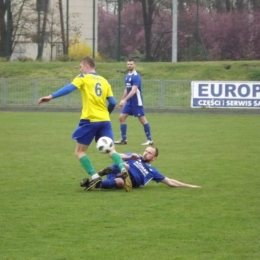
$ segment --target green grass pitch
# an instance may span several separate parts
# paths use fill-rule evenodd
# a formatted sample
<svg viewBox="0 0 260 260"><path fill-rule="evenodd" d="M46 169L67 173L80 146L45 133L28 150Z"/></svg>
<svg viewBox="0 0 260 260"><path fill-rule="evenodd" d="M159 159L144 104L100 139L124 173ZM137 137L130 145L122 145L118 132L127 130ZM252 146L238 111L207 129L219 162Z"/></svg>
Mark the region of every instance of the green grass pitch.
<svg viewBox="0 0 260 260"><path fill-rule="evenodd" d="M79 181L87 176L74 156L75 142L71 139L71 135L79 120L79 113L29 112L0 112L0 178L1 182L0 197L0 260L79 260L83 259L164 260L174 259L179 260L258 260L260 253L260 209L259 205L260 143L259 133L260 125L259 115L205 114L148 114L155 146L159 148L159 158L153 165L157 167L167 176L188 183L202 185L203 189L191 189L171 188L162 184L150 183L146 187L134 190L130 193L119 190L85 192L79 185ZM118 146L118 152L143 152L144 147L140 145L145 139L141 124L134 118L128 118L128 146ZM108 157L97 152L93 143L88 153L97 170L112 163ZM115 138L119 138L118 113L111 115Z"/></svg>

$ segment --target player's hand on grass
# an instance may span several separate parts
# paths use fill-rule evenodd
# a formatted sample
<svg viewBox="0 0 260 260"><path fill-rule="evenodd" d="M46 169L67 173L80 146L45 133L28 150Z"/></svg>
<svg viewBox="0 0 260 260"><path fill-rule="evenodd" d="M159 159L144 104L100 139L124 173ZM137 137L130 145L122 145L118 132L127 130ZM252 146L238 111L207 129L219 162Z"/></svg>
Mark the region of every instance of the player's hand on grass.
<svg viewBox="0 0 260 260"><path fill-rule="evenodd" d="M191 188L203 188L201 186L193 185L191 185Z"/></svg>
<svg viewBox="0 0 260 260"><path fill-rule="evenodd" d="M52 96L50 95L48 96L43 97L38 100L38 104L45 103L45 102L49 102L52 98Z"/></svg>

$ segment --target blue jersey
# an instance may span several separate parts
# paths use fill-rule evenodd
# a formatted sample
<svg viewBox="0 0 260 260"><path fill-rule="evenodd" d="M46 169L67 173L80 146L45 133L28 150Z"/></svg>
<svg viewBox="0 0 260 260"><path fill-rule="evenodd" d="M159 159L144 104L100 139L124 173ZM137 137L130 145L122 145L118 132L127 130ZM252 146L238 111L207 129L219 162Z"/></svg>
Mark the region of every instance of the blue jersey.
<svg viewBox="0 0 260 260"><path fill-rule="evenodd" d="M128 73L127 75L126 73L125 82L126 90L127 94L131 91L133 86L137 86L137 92L129 99L128 99L126 104L132 106L143 106L142 88L141 83L141 78L139 74L135 71L132 74Z"/></svg>
<svg viewBox="0 0 260 260"><path fill-rule="evenodd" d="M150 180L156 181L157 183L162 181L162 180L166 178L154 167L142 161L142 159L139 159L135 160L128 160L127 163L129 166L129 172L135 180L137 186L143 186L147 184Z"/></svg>
<svg viewBox="0 0 260 260"><path fill-rule="evenodd" d="M128 170L132 178L134 178L136 186L134 187L138 187L146 185L150 180L152 180L158 183L165 179L165 176L160 173L156 168L147 163L143 161L142 160L142 156L140 155L139 154L140 158L138 159L131 159L126 161L126 162L129 166ZM115 165L113 165L109 166L113 169L112 173L111 173L107 175L107 179L114 179L120 176L120 169ZM125 155L130 155L133 153L125 153Z"/></svg>

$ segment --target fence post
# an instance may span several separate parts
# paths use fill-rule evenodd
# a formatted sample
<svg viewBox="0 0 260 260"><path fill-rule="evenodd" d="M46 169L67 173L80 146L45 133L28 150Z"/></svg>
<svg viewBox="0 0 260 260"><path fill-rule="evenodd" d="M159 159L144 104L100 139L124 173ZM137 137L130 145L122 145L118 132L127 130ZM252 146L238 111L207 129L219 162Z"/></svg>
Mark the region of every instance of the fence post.
<svg viewBox="0 0 260 260"><path fill-rule="evenodd" d="M36 106L37 105L38 97L38 92L39 94L38 87L38 82L36 78L34 81L34 105Z"/></svg>
<svg viewBox="0 0 260 260"><path fill-rule="evenodd" d="M165 100L164 97L164 82L165 81L161 80L159 86L159 91L160 89L159 94L159 100L158 98L159 102L159 107L164 107Z"/></svg>
<svg viewBox="0 0 260 260"><path fill-rule="evenodd" d="M2 104L5 105L7 104L7 81L6 79L2 79Z"/></svg>

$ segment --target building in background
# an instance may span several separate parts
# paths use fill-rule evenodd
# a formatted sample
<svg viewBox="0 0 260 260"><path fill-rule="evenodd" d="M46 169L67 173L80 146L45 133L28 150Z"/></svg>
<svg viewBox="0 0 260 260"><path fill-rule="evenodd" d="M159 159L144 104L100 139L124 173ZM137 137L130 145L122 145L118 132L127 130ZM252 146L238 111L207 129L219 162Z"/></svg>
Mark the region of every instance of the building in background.
<svg viewBox="0 0 260 260"><path fill-rule="evenodd" d="M93 55L97 52L97 37L98 19L97 21L98 0L79 0L75 1L71 0L32 0L32 8L27 16L24 13L24 21L31 27L30 32L28 31L21 30L17 37L13 53L12 52L11 60L23 59L24 58L48 60L54 60L58 57L68 53L67 41L72 42L77 40L91 48Z"/></svg>

